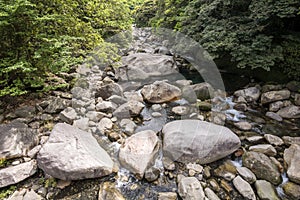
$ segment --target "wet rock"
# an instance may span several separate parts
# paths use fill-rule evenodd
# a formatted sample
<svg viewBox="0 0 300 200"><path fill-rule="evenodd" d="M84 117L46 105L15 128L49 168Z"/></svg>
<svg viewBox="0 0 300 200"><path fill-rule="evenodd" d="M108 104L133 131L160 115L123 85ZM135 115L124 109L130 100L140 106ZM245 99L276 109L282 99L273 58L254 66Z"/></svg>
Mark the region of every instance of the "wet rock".
<svg viewBox="0 0 300 200"><path fill-rule="evenodd" d="M269 157L262 153L250 151L243 154L243 165L248 168L255 174L257 178L269 181L275 185L279 185L282 181L281 175L277 167L271 160Z"/></svg>
<svg viewBox="0 0 300 200"><path fill-rule="evenodd" d="M208 83L198 83L200 84L195 84L191 86L191 87L195 93L197 98L203 101L209 99L213 98L214 96L214 90L212 86Z"/></svg>
<svg viewBox="0 0 300 200"><path fill-rule="evenodd" d="M285 149L284 154L284 159L288 166L287 173L288 176L290 180L296 183L300 184L300 172L299 168L300 164L300 146L296 144L292 144L288 149Z"/></svg>
<svg viewBox="0 0 300 200"><path fill-rule="evenodd" d="M129 118L132 116L136 116L140 114L142 110L145 106L144 104L138 101L135 101L133 100L128 102L124 104L123 104L119 107L113 112L113 116L114 116L120 119Z"/></svg>
<svg viewBox="0 0 300 200"><path fill-rule="evenodd" d="M255 187L258 195L260 199L265 200L280 200L276 193L276 192L272 184L269 182L265 180L257 180L255 183Z"/></svg>
<svg viewBox="0 0 300 200"><path fill-rule="evenodd" d="M186 167L188 170L192 170L196 172L197 173L201 173L203 171L203 167L201 165L194 163L188 163L186 166Z"/></svg>
<svg viewBox="0 0 300 200"><path fill-rule="evenodd" d="M64 99L60 98L55 98L51 100L49 104L45 110L46 114L47 113L53 114L58 113L65 109L66 108L71 105L71 101L69 100Z"/></svg>
<svg viewBox="0 0 300 200"><path fill-rule="evenodd" d="M283 88L283 86L281 85L265 84L267 85L263 85L262 87L262 91L263 93L275 90L282 90Z"/></svg>
<svg viewBox="0 0 300 200"><path fill-rule="evenodd" d="M101 148L94 137L90 134L67 124L58 123L53 129L47 142L44 144L37 157L39 167L46 173L56 178L64 180L76 180L101 177L111 174L113 170L113 162L105 150Z"/></svg>
<svg viewBox="0 0 300 200"><path fill-rule="evenodd" d="M136 174L139 179L142 179L147 168L154 164L154 161L157 155L160 146L155 132L151 130L145 130L147 131L142 131L135 134L126 139L124 144L120 148L119 155L119 159L122 166L130 171L135 174Z"/></svg>
<svg viewBox="0 0 300 200"><path fill-rule="evenodd" d="M73 123L73 126L78 128L84 131L87 131L89 128L89 118L81 118L77 120L76 119Z"/></svg>
<svg viewBox="0 0 300 200"><path fill-rule="evenodd" d="M158 112L162 110L163 109L161 105L159 104L153 104L151 107L151 108L154 112Z"/></svg>
<svg viewBox="0 0 300 200"><path fill-rule="evenodd" d="M72 124L75 119L76 119L77 115L77 114L74 108L70 107L67 108L61 112L59 116L62 121L67 123Z"/></svg>
<svg viewBox="0 0 300 200"><path fill-rule="evenodd" d="M163 157L162 161L163 163L164 168L171 171L175 170L175 164L171 159L167 157Z"/></svg>
<svg viewBox="0 0 300 200"><path fill-rule="evenodd" d="M275 156L277 153L276 149L271 145L267 144L260 144L258 145L252 146L248 149L251 151L253 151L263 153L266 155L271 156Z"/></svg>
<svg viewBox="0 0 300 200"><path fill-rule="evenodd" d="M282 101L278 101L276 102L270 103L269 107L269 111L274 112L276 112L283 107L283 102Z"/></svg>
<svg viewBox="0 0 300 200"><path fill-rule="evenodd" d="M15 122L17 123L4 124L0 125L0 139L1 143L0 148L0 159L8 159L26 156L28 151L38 144L38 134L36 130L28 128L25 124Z"/></svg>
<svg viewBox="0 0 300 200"><path fill-rule="evenodd" d="M254 200L256 200L256 197L254 192L250 184L239 176L238 175L235 179L234 177L233 184L235 187L239 192L245 199Z"/></svg>
<svg viewBox="0 0 300 200"><path fill-rule="evenodd" d="M110 182L105 182L100 185L100 189L98 195L98 200L125 200L125 199L119 190L117 189L115 184Z"/></svg>
<svg viewBox="0 0 300 200"><path fill-rule="evenodd" d="M169 123L165 125L162 131L163 133L163 148L164 156L170 158L175 161L175 160L186 163L190 162L194 162L198 159L200 164L204 164L212 162L222 158L232 153L239 148L240 144L239 138L231 131L227 128L207 122L200 121L196 120L177 120Z"/></svg>
<svg viewBox="0 0 300 200"><path fill-rule="evenodd" d="M136 53L128 56L122 57L122 62L124 66L127 66L124 68L122 67L117 70L117 73L121 80L144 80L150 78L150 77L163 76L178 72L174 69L176 69L176 65L175 64L172 56L162 55L156 55L145 53Z"/></svg>
<svg viewBox="0 0 300 200"><path fill-rule="evenodd" d="M219 177L223 177L225 180L230 181L235 178L235 177L237 173L236 167L234 165L230 160L225 160L227 161L223 163L225 164L220 165L217 169L214 170L215 175Z"/></svg>
<svg viewBox="0 0 300 200"><path fill-rule="evenodd" d="M97 89L95 94L95 98L101 97L102 99L106 100L113 95L115 95L122 96L123 92L123 90L121 86L119 84L115 83L111 83L101 86L98 88Z"/></svg>
<svg viewBox="0 0 300 200"><path fill-rule="evenodd" d="M298 185L292 182L288 182L283 185L283 189L285 193L289 198L289 199L294 200L299 200L300 198L300 185Z"/></svg>
<svg viewBox="0 0 300 200"><path fill-rule="evenodd" d="M208 187L206 187L204 191L206 196L209 200L220 200L220 199L215 193L215 192Z"/></svg>
<svg viewBox="0 0 300 200"><path fill-rule="evenodd" d="M14 113L15 113L16 116L20 118L30 118L34 117L34 116L36 113L36 108L33 106L25 106L23 107L17 108Z"/></svg>
<svg viewBox="0 0 300 200"><path fill-rule="evenodd" d="M300 82L298 81L293 81L289 82L286 86L290 91L297 92L300 90Z"/></svg>
<svg viewBox="0 0 300 200"><path fill-rule="evenodd" d="M8 200L40 200L44 199L33 190L23 189L19 191L18 190L13 193L12 196L9 197Z"/></svg>
<svg viewBox="0 0 300 200"><path fill-rule="evenodd" d="M6 168L0 169L0 188L15 184L20 182L31 176L36 173L37 169L37 164L35 160L31 160L33 161L23 163L15 166L11 166Z"/></svg>
<svg viewBox="0 0 300 200"><path fill-rule="evenodd" d="M233 108L239 111L243 111L244 112L248 110L248 108L247 104L243 103L239 103L235 104Z"/></svg>
<svg viewBox="0 0 300 200"><path fill-rule="evenodd" d="M300 137L293 137L287 136L283 136L282 138L285 144L287 145L296 144L300 145Z"/></svg>
<svg viewBox="0 0 300 200"><path fill-rule="evenodd" d="M261 103L264 104L265 104L277 101L288 99L290 98L290 91L288 90L281 90L277 91L272 91L264 93L261 96Z"/></svg>
<svg viewBox="0 0 300 200"><path fill-rule="evenodd" d="M266 116L272 119L280 122L283 121L283 118L279 115L276 113L272 112L268 112L267 111Z"/></svg>
<svg viewBox="0 0 300 200"><path fill-rule="evenodd" d="M283 140L279 137L275 135L267 134L264 135L264 136L267 141L271 144L277 146L283 145L284 144Z"/></svg>
<svg viewBox="0 0 300 200"><path fill-rule="evenodd" d="M177 200L177 194L174 192L162 192L158 193L158 200Z"/></svg>
<svg viewBox="0 0 300 200"><path fill-rule="evenodd" d="M242 121L243 122L238 122L233 124L239 129L245 131L247 131L252 129L252 125L248 122Z"/></svg>
<svg viewBox="0 0 300 200"><path fill-rule="evenodd" d="M199 109L199 110L206 111L210 111L212 108L212 104L208 102L202 101L198 101L196 105Z"/></svg>
<svg viewBox="0 0 300 200"><path fill-rule="evenodd" d="M300 94L298 93L296 94L295 95L295 105L300 106Z"/></svg>
<svg viewBox="0 0 300 200"><path fill-rule="evenodd" d="M256 87L250 87L246 89L236 91L234 94L235 97L242 97L248 102L253 102L258 100L259 98L261 93L260 92L260 87L258 86L254 86Z"/></svg>
<svg viewBox="0 0 300 200"><path fill-rule="evenodd" d="M155 81L153 84L144 86L141 91L142 94L145 100L151 103L161 103L168 102L180 97L181 95L181 90L177 87L169 84L163 81Z"/></svg>
<svg viewBox="0 0 300 200"><path fill-rule="evenodd" d="M185 106L177 106L172 108L172 112L177 115L184 115L188 114L188 108Z"/></svg>
<svg viewBox="0 0 300 200"><path fill-rule="evenodd" d="M134 133L135 129L137 126L132 120L128 119L122 119L120 123L120 128L121 126L122 131L128 135L132 135Z"/></svg>
<svg viewBox="0 0 300 200"><path fill-rule="evenodd" d="M254 173L249 169L245 167L239 167L238 166L237 171L243 179L250 183L251 184L255 182L256 181L256 177Z"/></svg>
<svg viewBox="0 0 300 200"><path fill-rule="evenodd" d="M152 182L158 179L160 174L160 170L159 169L155 167L152 167L148 169L145 171L145 178L148 182Z"/></svg>
<svg viewBox="0 0 300 200"><path fill-rule="evenodd" d="M180 196L183 200L203 200L205 199L205 195L202 187L199 181L194 177L182 177L178 184L178 192Z"/></svg>
<svg viewBox="0 0 300 200"><path fill-rule="evenodd" d="M300 118L300 106L296 106L293 105L286 107L279 110L277 113L279 115L283 118L291 119Z"/></svg>

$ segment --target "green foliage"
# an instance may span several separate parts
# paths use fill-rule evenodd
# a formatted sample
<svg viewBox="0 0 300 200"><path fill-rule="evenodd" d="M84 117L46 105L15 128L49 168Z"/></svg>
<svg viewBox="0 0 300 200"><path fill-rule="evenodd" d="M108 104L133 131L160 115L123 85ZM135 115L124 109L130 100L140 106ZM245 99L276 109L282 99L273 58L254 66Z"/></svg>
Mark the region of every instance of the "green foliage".
<svg viewBox="0 0 300 200"><path fill-rule="evenodd" d="M16 186L10 186L9 188L5 188L0 190L0 199L4 199L8 197L10 195L16 190Z"/></svg>
<svg viewBox="0 0 300 200"><path fill-rule="evenodd" d="M48 178L50 179L46 179L44 185L45 183L45 188L54 187L56 187L57 183L56 179L54 178Z"/></svg>
<svg viewBox="0 0 300 200"><path fill-rule="evenodd" d="M286 40L285 35L290 35L294 38L293 41L299 40L299 34L294 34L299 32L300 22L299 10L300 2L296 0L250 0L190 0L188 1L180 0L157 1L157 11L154 17L148 20L148 23L156 27L174 28L192 37L202 45L215 59L230 58L233 64L240 68L262 68L268 71L277 67L279 63L284 63L286 71L291 75L295 73L294 78L299 77L299 72L295 69L299 69L299 64L296 58L292 61L291 53L298 56L298 49L295 42L292 46L288 44L290 40ZM144 10L141 15L148 12ZM143 9L148 9L145 5Z"/></svg>
<svg viewBox="0 0 300 200"><path fill-rule="evenodd" d="M2 37L0 43L0 96L9 95L20 95L32 90L40 90L45 91L59 87L67 87L66 83L61 84L54 81L49 81L49 76L58 75L62 72L67 72L73 67L82 62L88 53L96 47L104 43L103 38L107 37L120 31L129 29L132 23L129 6L125 0L114 0L108 1L100 0L54 0L50 1L34 0L18 0L14 1L6 0L0 0L0 34Z"/></svg>

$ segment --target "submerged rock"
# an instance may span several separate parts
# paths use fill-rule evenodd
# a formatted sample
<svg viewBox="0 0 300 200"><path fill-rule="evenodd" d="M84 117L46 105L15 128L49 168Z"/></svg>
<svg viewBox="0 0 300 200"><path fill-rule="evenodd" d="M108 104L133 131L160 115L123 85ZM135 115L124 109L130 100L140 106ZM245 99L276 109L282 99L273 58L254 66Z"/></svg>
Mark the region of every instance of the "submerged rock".
<svg viewBox="0 0 300 200"><path fill-rule="evenodd" d="M238 137L231 131L228 128L210 123L196 120L179 120L168 123L164 126L163 131L163 150L164 156L168 157L174 160L186 163L191 162L199 161L200 164L206 164L215 161L224 157L232 153L240 147L240 141Z"/></svg>
<svg viewBox="0 0 300 200"><path fill-rule="evenodd" d="M43 146L37 157L39 167L46 173L56 178L64 180L75 180L100 177L108 175L112 173L114 164L113 162L105 150L101 148L91 133L86 132L67 124L58 123L53 129L49 139Z"/></svg>
<svg viewBox="0 0 300 200"><path fill-rule="evenodd" d="M120 147L119 156L119 160L123 167L127 169L133 173L136 174L139 179L142 179L147 168L154 164L154 162L159 150L159 141L157 136L155 132L151 130L142 131L137 133L126 139L124 144Z"/></svg>

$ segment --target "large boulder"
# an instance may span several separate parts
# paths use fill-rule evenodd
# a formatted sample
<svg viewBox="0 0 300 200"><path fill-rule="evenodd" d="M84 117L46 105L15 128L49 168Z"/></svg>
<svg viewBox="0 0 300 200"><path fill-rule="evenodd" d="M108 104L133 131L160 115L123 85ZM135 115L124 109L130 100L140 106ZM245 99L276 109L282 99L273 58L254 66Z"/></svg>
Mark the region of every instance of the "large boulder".
<svg viewBox="0 0 300 200"><path fill-rule="evenodd" d="M125 67L121 67L117 70L117 74L118 74L121 80L143 80L147 79L151 77L162 76L169 75L173 73L178 73L176 70L176 66L174 60L172 56L162 55L156 55L144 53L135 53L137 54L133 54L126 56L122 57L122 62Z"/></svg>
<svg viewBox="0 0 300 200"><path fill-rule="evenodd" d="M269 157L262 153L249 151L250 152L246 152L243 156L243 165L251 170L256 176L259 179L267 180L275 185L279 185L282 181L281 175L278 169L278 168L272 161Z"/></svg>
<svg viewBox="0 0 300 200"><path fill-rule="evenodd" d="M22 181L36 173L37 169L37 164L35 160L31 160L33 161L23 163L15 166L11 166L0 170L0 188L4 187L21 182Z"/></svg>
<svg viewBox="0 0 300 200"><path fill-rule="evenodd" d="M142 131L137 133L126 139L124 144L120 147L119 156L119 160L123 167L129 170L133 173L136 174L139 179L142 179L146 170L154 164L157 155L160 147L159 140L154 131L150 130L145 130L147 131Z"/></svg>
<svg viewBox="0 0 300 200"><path fill-rule="evenodd" d="M59 123L53 129L47 142L44 144L37 157L39 167L46 173L56 178L64 180L76 180L101 177L108 175L113 172L113 162L105 150L101 148L91 133L86 132L67 124Z"/></svg>
<svg viewBox="0 0 300 200"><path fill-rule="evenodd" d="M153 84L144 86L141 91L142 94L144 98L147 102L154 103L163 103L171 101L180 97L181 95L181 90L177 87L167 83L168 82L162 81L155 81Z"/></svg>
<svg viewBox="0 0 300 200"><path fill-rule="evenodd" d="M283 118L291 119L296 118L300 118L300 106L296 106L292 105L281 109L276 113Z"/></svg>
<svg viewBox="0 0 300 200"><path fill-rule="evenodd" d="M236 91L234 94L234 96L238 98L238 97L242 97L248 102L254 102L258 100L260 96L261 92L260 91L260 87L250 87L248 88Z"/></svg>
<svg viewBox="0 0 300 200"><path fill-rule="evenodd" d="M296 144L292 144L288 149L285 149L284 154L284 159L288 166L287 173L288 176L290 180L296 183L300 184L300 172L299 168L300 164L300 146Z"/></svg>
<svg viewBox="0 0 300 200"><path fill-rule="evenodd" d="M205 195L202 187L200 182L194 177L184 177L179 180L178 187L178 192L180 196L183 200L203 200L205 199Z"/></svg>
<svg viewBox="0 0 300 200"><path fill-rule="evenodd" d="M0 139L1 143L0 148L0 159L8 159L26 156L28 151L38 144L38 134L36 130L28 128L25 124L15 122L17 123L13 123L0 125Z"/></svg>
<svg viewBox="0 0 300 200"><path fill-rule="evenodd" d="M185 163L199 161L200 164L207 164L227 156L232 153L240 147L241 143L238 137L231 131L228 128L211 123L197 120L179 120L168 123L164 126L162 131L163 133L163 150L164 156Z"/></svg>
<svg viewBox="0 0 300 200"><path fill-rule="evenodd" d="M288 99L290 98L290 94L291 94L289 90L280 90L278 91L272 91L264 93L261 96L261 103L264 104L265 104L277 101Z"/></svg>

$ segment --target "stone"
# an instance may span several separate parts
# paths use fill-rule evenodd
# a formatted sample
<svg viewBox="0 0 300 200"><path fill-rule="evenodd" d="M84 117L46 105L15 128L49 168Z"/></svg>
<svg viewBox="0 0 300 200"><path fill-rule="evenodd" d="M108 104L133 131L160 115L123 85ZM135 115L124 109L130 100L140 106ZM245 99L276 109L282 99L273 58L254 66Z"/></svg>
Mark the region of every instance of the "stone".
<svg viewBox="0 0 300 200"><path fill-rule="evenodd" d="M17 190L7 199L10 200L40 200L44 199L33 190L23 189L19 190L21 191Z"/></svg>
<svg viewBox="0 0 300 200"><path fill-rule="evenodd" d="M164 55L157 55L145 53L137 53L122 57L122 64L127 67L122 67L118 68L117 73L120 78L120 80L127 81L141 80L145 81L145 80L150 78L151 77L164 76L169 75L174 73L178 73L176 70L176 66L174 60L172 56Z"/></svg>
<svg viewBox="0 0 300 200"><path fill-rule="evenodd" d="M212 104L208 102L204 101L197 101L197 102L196 106L200 109L198 110L205 111L210 111L212 108Z"/></svg>
<svg viewBox="0 0 300 200"><path fill-rule="evenodd" d="M178 184L178 192L180 196L183 200L203 200L205 199L205 195L202 187L199 181L194 177L182 177Z"/></svg>
<svg viewBox="0 0 300 200"><path fill-rule="evenodd" d="M193 90L198 100L199 99L203 101L208 99L212 99L214 96L214 90L212 86L208 83L198 83L200 84L195 84L190 87L193 89Z"/></svg>
<svg viewBox="0 0 300 200"><path fill-rule="evenodd" d="M46 113L53 114L58 113L62 111L66 108L71 105L71 101L69 100L64 99L57 97L59 98L53 98L50 102L46 109L45 110Z"/></svg>
<svg viewBox="0 0 300 200"><path fill-rule="evenodd" d="M288 182L283 185L283 190L285 193L289 198L289 199L294 200L299 200L300 198L300 185L298 185L292 182Z"/></svg>
<svg viewBox="0 0 300 200"><path fill-rule="evenodd" d="M7 167L7 168L0 169L0 188L4 187L18 183L35 174L37 170L37 164L35 160L34 160L27 162L19 164L19 165Z"/></svg>
<svg viewBox="0 0 300 200"><path fill-rule="evenodd" d="M58 123L54 127L47 142L43 146L39 152L37 157L39 168L41 168L45 173L62 180L78 180L90 178L96 178L108 175L112 173L114 164L110 157L105 150L101 148L92 134L81 130L73 126L67 124Z"/></svg>
<svg viewBox="0 0 300 200"><path fill-rule="evenodd" d="M201 173L203 171L203 167L201 165L194 163L188 163L186 167L188 170L193 170L198 173Z"/></svg>
<svg viewBox="0 0 300 200"><path fill-rule="evenodd" d="M254 86L256 87L251 87L241 90L237 90L239 91L234 92L234 96L237 97L242 97L248 102L254 102L258 100L260 96L261 92L260 91L260 87L258 86Z"/></svg>
<svg viewBox="0 0 300 200"><path fill-rule="evenodd" d="M89 118L81 118L77 120L76 119L73 123L73 126L78 128L84 131L87 131L89 128Z"/></svg>
<svg viewBox="0 0 300 200"><path fill-rule="evenodd" d="M127 138L120 148L119 155L119 160L122 166L130 171L138 177L136 178L142 179L146 170L153 165L157 156L160 145L159 144L159 140L154 131L150 130L146 130L137 133Z"/></svg>
<svg viewBox="0 0 300 200"><path fill-rule="evenodd" d="M236 177L237 172L236 168L232 162L233 161L227 160L225 162L216 169L214 170L214 174L219 177L221 177L228 181L230 181Z"/></svg>
<svg viewBox="0 0 300 200"><path fill-rule="evenodd" d="M61 112L59 116L62 121L68 123L68 124L72 124L75 119L76 119L77 115L77 114L74 108L70 107L67 107L66 109Z"/></svg>
<svg viewBox="0 0 300 200"><path fill-rule="evenodd" d="M133 100L119 106L113 113L113 116L117 117L119 119L129 118L131 117L138 116L141 112L145 106L144 104L138 101Z"/></svg>
<svg viewBox="0 0 300 200"><path fill-rule="evenodd" d="M266 116L272 119L280 122L284 120L283 119L279 114L272 112L268 112L267 111Z"/></svg>
<svg viewBox="0 0 300 200"><path fill-rule="evenodd" d="M262 141L263 141L264 137L259 135L254 135L256 136L251 136L246 138L247 141L251 143L258 143Z"/></svg>
<svg viewBox="0 0 300 200"><path fill-rule="evenodd" d="M211 123L197 120L179 120L168 123L164 126L162 131L163 135L163 153L165 157L168 157L174 161L179 161L185 163L194 162L199 161L199 164L206 164L220 159L232 153L237 150L240 146L240 141L238 137L231 131L228 128Z"/></svg>
<svg viewBox="0 0 300 200"><path fill-rule="evenodd" d="M252 200L256 200L256 197L254 192L250 184L239 176L238 175L235 179L234 177L233 184L240 194L246 199Z"/></svg>
<svg viewBox="0 0 300 200"><path fill-rule="evenodd" d="M235 126L239 129L244 131L248 131L252 129L252 125L250 123L245 121L241 121L241 122L234 123Z"/></svg>
<svg viewBox="0 0 300 200"><path fill-rule="evenodd" d="M109 101L103 101L96 104L96 109L97 111L106 112L113 112L117 107L118 106L114 103Z"/></svg>
<svg viewBox="0 0 300 200"><path fill-rule="evenodd" d="M113 95L107 99L109 101L118 105L121 105L127 102L127 100L123 97L117 95Z"/></svg>
<svg viewBox="0 0 300 200"><path fill-rule="evenodd" d="M300 90L300 82L298 81L293 81L289 82L286 86L290 91L297 92Z"/></svg>
<svg viewBox="0 0 300 200"><path fill-rule="evenodd" d="M287 174L290 180L298 184L300 184L300 172L299 168L300 164L300 145L294 144L293 144L287 149L285 149L284 154L284 160L287 164L288 168L287 169Z"/></svg>
<svg viewBox="0 0 300 200"><path fill-rule="evenodd" d="M34 116L36 113L36 108L33 106L22 106L24 107L20 107L15 110L15 112L14 112L17 117L22 118L30 118L34 117Z"/></svg>
<svg viewBox="0 0 300 200"><path fill-rule="evenodd" d="M34 158L35 158L37 154L40 150L42 146L40 145L35 146L33 149L32 149L29 151L27 155L29 156L27 157Z"/></svg>
<svg viewBox="0 0 300 200"><path fill-rule="evenodd" d="M103 134L107 131L105 130L109 130L113 128L113 121L112 123L111 119L107 118L102 118L98 124L97 127L102 134Z"/></svg>
<svg viewBox="0 0 300 200"><path fill-rule="evenodd" d="M220 200L220 198L216 195L214 191L208 187L207 186L204 190L205 194L208 199L209 200Z"/></svg>
<svg viewBox="0 0 300 200"><path fill-rule="evenodd" d="M159 104L153 104L151 107L151 108L154 112L158 112L162 110L163 109L161 105Z"/></svg>
<svg viewBox="0 0 300 200"><path fill-rule="evenodd" d="M160 174L160 170L156 167L152 167L150 168L145 171L145 175L144 175L146 180L149 182L152 182L158 179Z"/></svg>
<svg viewBox="0 0 300 200"><path fill-rule="evenodd" d="M270 182L275 185L279 185L282 181L281 175L277 167L272 161L269 157L262 153L250 151L249 152L245 152L243 156L243 166L247 167L248 168L255 174L257 178L269 181Z"/></svg>
<svg viewBox="0 0 300 200"><path fill-rule="evenodd" d="M156 48L154 52L155 53L161 54L164 55L172 55L170 51L171 50L168 50L165 46L161 46L161 47Z"/></svg>
<svg viewBox="0 0 300 200"><path fill-rule="evenodd" d="M141 92L145 101L152 103L162 103L169 102L173 100L178 99L182 94L181 95L181 90L177 87L170 84L164 81L155 81L154 83L150 85L146 85L142 88Z"/></svg>
<svg viewBox="0 0 300 200"><path fill-rule="evenodd" d="M276 101L285 100L290 98L290 91L288 90L281 90L277 91L270 91L262 94L261 97L261 103L264 104L271 103Z"/></svg>
<svg viewBox="0 0 300 200"><path fill-rule="evenodd" d="M101 97L104 100L106 100L113 95L122 96L123 94L123 90L121 86L119 84L115 83L109 83L104 85L103 85L97 88L95 94L95 98Z"/></svg>
<svg viewBox="0 0 300 200"><path fill-rule="evenodd" d="M177 194L174 192L159 192L158 195L158 200L177 200Z"/></svg>
<svg viewBox="0 0 300 200"><path fill-rule="evenodd" d="M279 115L283 118L292 119L300 118L300 106L296 106L293 105L286 107L279 110L277 113Z"/></svg>
<svg viewBox="0 0 300 200"><path fill-rule="evenodd" d="M88 98L89 100L91 97L91 91L88 89L87 89L80 87L73 87L71 90L73 98L76 99Z"/></svg>
<svg viewBox="0 0 300 200"><path fill-rule="evenodd" d="M135 100L141 102L143 102L143 97L139 91L133 91L129 92L124 92L124 97L128 100L126 101Z"/></svg>
<svg viewBox="0 0 300 200"><path fill-rule="evenodd" d="M162 161L164 168L171 171L175 170L175 164L171 159L167 157L163 157Z"/></svg>
<svg viewBox="0 0 300 200"><path fill-rule="evenodd" d="M125 200L124 196L122 194L116 187L114 183L110 182L105 182L101 184L100 187L98 195L98 200Z"/></svg>
<svg viewBox="0 0 300 200"><path fill-rule="evenodd" d="M130 136L130 135L134 134L134 132L137 126L132 120L128 119L122 119L120 123L121 130L125 133Z"/></svg>
<svg viewBox="0 0 300 200"><path fill-rule="evenodd" d="M85 114L86 118L90 119L88 120L96 123L99 122L99 119L100 121L103 117L108 116L106 114L102 112L93 111L89 111Z"/></svg>
<svg viewBox="0 0 300 200"><path fill-rule="evenodd" d="M265 180L257 180L255 183L255 187L258 195L260 199L265 200L280 200L280 199L277 195L275 190L272 184L269 182Z"/></svg>
<svg viewBox="0 0 300 200"><path fill-rule="evenodd" d="M251 184L252 184L256 181L256 177L254 173L249 169L245 167L237 167L237 171L242 178Z"/></svg>
<svg viewBox="0 0 300 200"><path fill-rule="evenodd" d="M28 128L25 124L16 122L13 122L9 124L4 124L0 125L0 139L1 143L0 148L0 159L7 159L16 158L24 156L27 156L27 152L31 150L33 147L37 145L39 141L38 138L38 134L36 130Z"/></svg>
<svg viewBox="0 0 300 200"><path fill-rule="evenodd" d="M299 93L295 94L295 96L294 101L295 105L300 106L300 93Z"/></svg>
<svg viewBox="0 0 300 200"><path fill-rule="evenodd" d="M177 106L172 108L172 112L177 115L184 115L188 114L188 108L185 106Z"/></svg>
<svg viewBox="0 0 300 200"><path fill-rule="evenodd" d="M252 146L248 149L251 151L253 151L263 153L268 156L275 156L277 153L276 149L271 145L269 144L261 144L253 146Z"/></svg>
<svg viewBox="0 0 300 200"><path fill-rule="evenodd" d="M278 85L271 84L267 84L262 86L262 91L263 93L276 90L280 90L283 89L283 86L278 84Z"/></svg>
<svg viewBox="0 0 300 200"><path fill-rule="evenodd" d="M276 112L283 107L283 102L282 101L278 101L276 102L270 103L269 106L269 111L274 112Z"/></svg>
<svg viewBox="0 0 300 200"><path fill-rule="evenodd" d="M300 145L300 137L293 137L287 136L283 136L282 138L285 144L287 145L296 144Z"/></svg>

